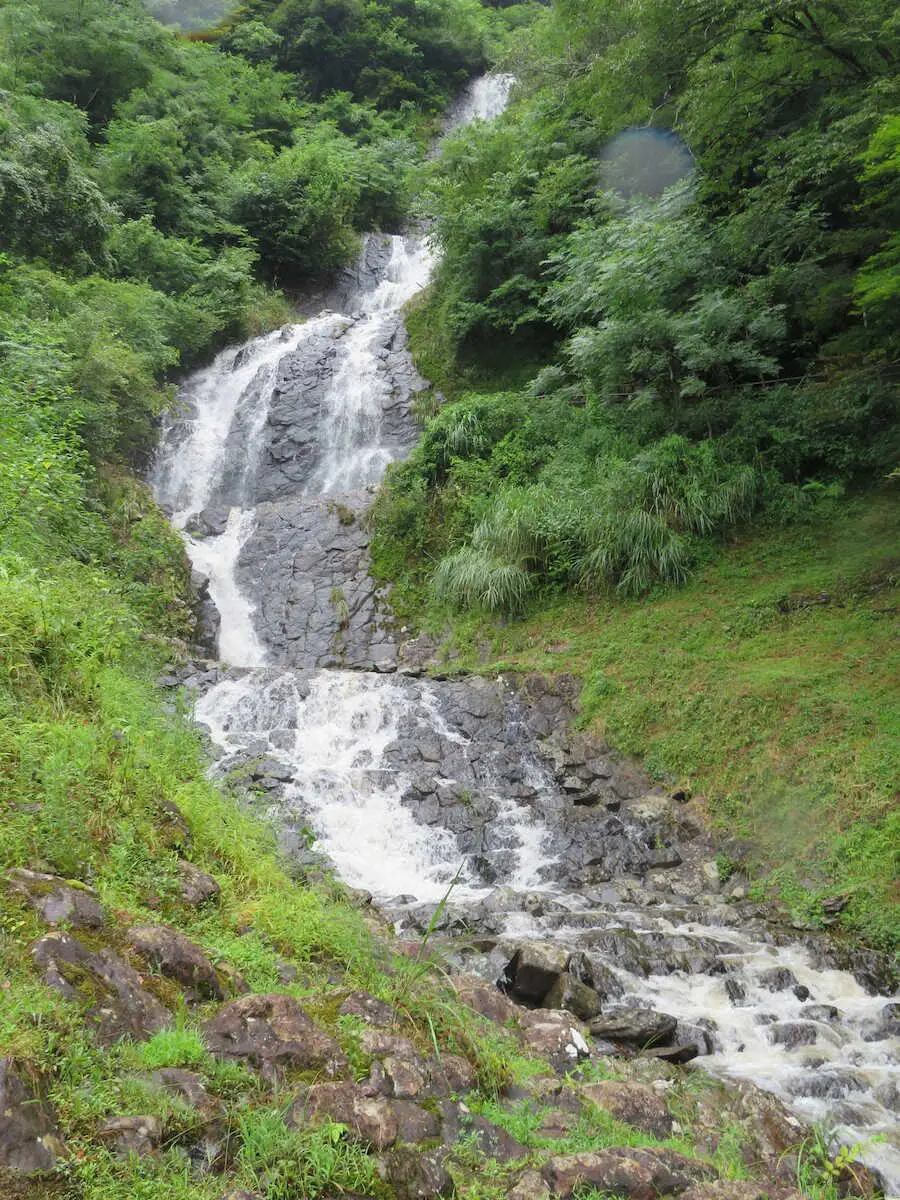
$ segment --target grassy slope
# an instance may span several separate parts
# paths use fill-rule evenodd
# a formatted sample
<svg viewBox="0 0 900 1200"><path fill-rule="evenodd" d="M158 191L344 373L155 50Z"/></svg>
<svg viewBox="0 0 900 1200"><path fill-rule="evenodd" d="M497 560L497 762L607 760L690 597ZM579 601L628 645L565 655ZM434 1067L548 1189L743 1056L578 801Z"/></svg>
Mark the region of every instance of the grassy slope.
<svg viewBox="0 0 900 1200"><path fill-rule="evenodd" d="M541 1102L495 1103L507 1082L523 1083L547 1067L523 1054L514 1035L483 1022L457 1002L442 973L401 955L372 930L341 887L292 879L279 862L271 832L240 809L239 797L209 783L200 737L181 714L167 712L151 680L172 648L170 623L182 624L179 606L166 618L158 606L160 589L66 559L34 567L17 557L0 558L0 871L21 866L53 871L94 885L110 919L105 929L76 936L124 953L126 927L135 922L167 923L188 935L221 967L238 968L252 990L292 993L341 1043L358 1078L370 1068L359 1046L359 1026L336 1011L347 989L365 987L396 1007L405 1033L428 1055L434 1046L468 1056L478 1073L479 1089L467 1101L523 1138L536 1166L551 1153L657 1142L601 1112L586 1113L563 1141L540 1138ZM30 909L0 883L0 1056L13 1055L21 1070L38 1072L57 1112L70 1157L54 1175L25 1181L0 1169L0 1194L15 1200L213 1200L233 1186L248 1188L273 1200L299 1200L351 1192L390 1199L371 1156L347 1138L343 1125L292 1131L284 1123L285 1108L304 1077L273 1087L243 1067L216 1062L206 1050L198 1028L216 1004L186 1007L171 981L147 974L144 982L176 1013L176 1026L139 1045L126 1041L106 1051L95 1046L79 1003L64 1001L42 984L28 949L47 929ZM225 1176L194 1169L183 1151L203 1134L204 1117L149 1082L148 1072L167 1066L194 1069L224 1106L229 1162ZM164 1147L158 1157L118 1159L98 1135L98 1125L111 1115L138 1113L157 1116L164 1124ZM469 1200L503 1200L515 1171L468 1152L464 1142L450 1163L459 1196ZM176 864L181 854L215 875L222 889L217 902L200 911L184 907L178 896ZM705 1080L688 1072L672 1091L683 1132L663 1144L694 1154L692 1105ZM812 1200L837 1200L824 1146L811 1146L800 1183ZM723 1122L720 1149L706 1156L727 1177L746 1178L741 1129ZM172 539L158 550L157 570L180 574L179 550ZM144 559L125 534L124 559L134 567ZM284 962L297 970L293 982L284 982ZM146 502L140 524L157 521ZM615 1070L599 1063L593 1070L604 1078ZM173 824L171 804L183 815Z"/></svg>
<svg viewBox="0 0 900 1200"><path fill-rule="evenodd" d="M645 757L648 768L662 779L686 783L705 796L710 818L724 831L750 840L761 890L773 882L797 914L821 917L820 899L846 890L854 897L843 922L881 946L895 946L900 938L897 881L900 816L896 802L900 767L900 657L897 640L897 584L900 566L896 536L900 489L887 488L879 494L840 505L807 525L761 533L731 546L682 589L631 602L568 597L509 625L460 620L447 645L455 665L492 673L505 670L573 672L585 679L584 714L615 746Z"/></svg>

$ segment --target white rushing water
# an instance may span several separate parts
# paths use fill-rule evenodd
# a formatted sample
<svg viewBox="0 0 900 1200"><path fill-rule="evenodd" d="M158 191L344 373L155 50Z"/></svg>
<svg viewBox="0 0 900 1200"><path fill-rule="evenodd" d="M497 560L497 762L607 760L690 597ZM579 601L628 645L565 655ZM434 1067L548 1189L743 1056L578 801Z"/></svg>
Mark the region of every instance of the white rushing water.
<svg viewBox="0 0 900 1200"><path fill-rule="evenodd" d="M408 691L388 677L374 677L358 672L331 670L317 672L310 678L295 672L258 672L220 683L200 700L195 717L208 728L215 743L229 754L250 748L284 765L290 780L278 808L296 811L307 822L346 883L371 892L381 902L401 895L436 904L458 874L457 898L470 900L486 893L485 887L473 881L454 834L438 825L420 825L401 801L412 777L385 758L385 751L397 740L401 719L412 712ZM526 807L502 800L494 838L515 851L515 866L511 881L522 887L538 886L542 825ZM465 749L468 739L446 726L434 688L424 684L415 714L432 730Z"/></svg>
<svg viewBox="0 0 900 1200"><path fill-rule="evenodd" d="M344 670L284 671L259 639L255 599L264 594L265 577L239 587L235 572L242 548L258 526L253 485L281 361L324 334L334 363L314 429L316 466L298 485L295 498L341 498L377 482L399 450L385 431L383 417L391 386L382 363L386 333L396 326L402 306L428 283L434 259L423 238L394 235L385 266L347 300L344 315L331 312L224 352L188 380L181 392L182 409L167 423L152 483L184 537L193 565L209 579L210 595L221 616L219 658L249 672L220 682L199 700L196 715L224 752L223 767L259 756L279 763L286 784L277 809L307 823L342 879L384 901L401 896L436 905L459 872L452 903L473 910L501 892L550 898L546 916L534 916L535 906L510 904L504 934L556 938L592 953L591 934L617 928L643 936L719 944L720 973L679 969L633 976L614 957L601 959L625 988L625 1000L677 1015L681 1021L708 1029L713 1051L703 1063L715 1072L749 1079L777 1093L804 1119L824 1121L841 1143L865 1145L861 1155L900 1191L900 1151L897 1147L899 1041L875 1033L886 998L869 996L847 972L816 969L802 945L777 948L753 932L711 924L695 907L687 918L673 906L635 907L619 897L615 880L590 903L584 897L555 890L551 838L540 807L511 799L467 735L446 721L439 683L410 686L397 678ZM418 821L404 801L415 773L392 753L400 736L439 740L447 760L478 764L479 794L473 801L491 806L484 850L501 864L493 894L449 827ZM495 75L475 82L453 111L448 126L496 117L506 105L513 77ZM522 737L520 779L542 802L558 788L550 774ZM812 996L803 1002L791 988L769 991L763 973L774 966L787 968ZM791 1023L814 1028L815 1041L788 1047L775 1041ZM430 758L416 769L434 774L443 760ZM461 784L451 773L436 780L443 788Z"/></svg>
<svg viewBox="0 0 900 1200"><path fill-rule="evenodd" d="M353 307L362 314L341 340L341 361L324 402L319 430L322 462L305 488L307 495L348 494L380 481L396 450L382 437L382 413L390 387L377 351L383 344L385 331L396 321L398 311L427 284L433 265L433 256L423 239L411 236L392 236L390 258L377 287L354 296Z"/></svg>

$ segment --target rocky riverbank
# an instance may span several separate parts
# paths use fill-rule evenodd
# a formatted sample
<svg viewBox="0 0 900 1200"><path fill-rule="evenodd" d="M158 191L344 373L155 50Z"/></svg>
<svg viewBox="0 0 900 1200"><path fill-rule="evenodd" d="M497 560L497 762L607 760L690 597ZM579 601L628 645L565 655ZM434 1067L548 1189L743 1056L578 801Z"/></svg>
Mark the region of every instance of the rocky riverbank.
<svg viewBox="0 0 900 1200"><path fill-rule="evenodd" d="M510 1196L525 1200L573 1197L585 1186L639 1200L675 1194L687 1200L791 1200L815 1142L812 1132L769 1095L748 1083L728 1084L671 1063L674 1056L653 1047L675 1030L611 1027L609 1011L602 1032L620 1043L599 1042L569 1008L569 1000L594 984L587 959L523 944L510 967L508 991L542 1008L522 1008L482 979L442 963L439 973L423 943L395 943L375 913L370 918L382 972L375 993L340 985L304 992L304 962L278 959L282 986L262 994L251 991L239 971L170 924L123 926L90 888L23 868L6 874L5 888L47 928L30 949L45 984L83 1013L84 1036L115 1052L125 1034L133 1044L163 1045L168 1030L197 1029L191 1065L124 1071L118 1085L131 1103L88 1124L54 1108L54 1083L7 1058L0 1066L0 1172L7 1197L69 1196L65 1163L88 1145L115 1158L154 1160L179 1154L205 1195L244 1200L331 1193L319 1182L309 1191L276 1189L277 1167L252 1190L242 1187L248 1089L256 1106L272 1105L285 1138L321 1135L349 1149L372 1197ZM214 925L221 885L183 858L172 912L201 913ZM872 1195L877 1185L865 1168L848 1163L834 1175L840 1195ZM168 834L183 846L190 842L188 823L169 807Z"/></svg>

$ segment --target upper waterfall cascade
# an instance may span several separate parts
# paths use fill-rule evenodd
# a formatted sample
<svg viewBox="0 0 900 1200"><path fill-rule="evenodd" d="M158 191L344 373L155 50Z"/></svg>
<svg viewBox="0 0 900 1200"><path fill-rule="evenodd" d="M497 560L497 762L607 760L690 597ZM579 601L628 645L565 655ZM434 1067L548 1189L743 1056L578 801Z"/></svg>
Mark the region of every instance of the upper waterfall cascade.
<svg viewBox="0 0 900 1200"><path fill-rule="evenodd" d="M752 1080L776 1093L804 1119L824 1121L900 1192L896 1017L884 1017L887 996L872 995L851 973L821 959L813 945L773 936L749 908L709 899L699 883L675 892L653 865L659 828L640 813L627 789L595 808L576 806L542 754L539 728L502 681L424 682L397 674L397 644L368 571L368 536L361 518L388 464L406 455L417 437L410 406L426 386L407 351L402 309L428 282L435 256L419 234L367 236L357 266L331 308L306 321L224 351L182 385L179 409L168 419L152 479L157 498L171 513L218 614L217 655L231 667L198 701L197 715L223 753L214 770L259 762L276 824L308 827L341 878L368 891L401 923L417 929L456 878L445 918L484 930L499 948L480 963L495 973L512 938L528 935L578 945L607 971L623 1002L668 1012L707 1042L709 1070ZM453 111L447 126L499 116L508 100L512 77L494 74L475 82ZM790 985L773 987L776 968Z"/></svg>

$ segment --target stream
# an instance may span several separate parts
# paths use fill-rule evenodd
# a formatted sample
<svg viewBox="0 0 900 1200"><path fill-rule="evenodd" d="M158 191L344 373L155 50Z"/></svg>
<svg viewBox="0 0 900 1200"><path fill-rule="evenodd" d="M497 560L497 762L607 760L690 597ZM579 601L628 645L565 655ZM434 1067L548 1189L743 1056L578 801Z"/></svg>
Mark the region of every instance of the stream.
<svg viewBox="0 0 900 1200"><path fill-rule="evenodd" d="M348 885L368 891L398 929L418 937L455 878L439 932L466 967L496 980L523 938L556 941L588 955L606 1004L649 1008L678 1017L678 1043L694 1043L710 1073L748 1079L775 1093L803 1120L824 1123L836 1144L862 1145L856 1156L881 1173L889 1194L900 1194L900 1012L864 959L846 963L821 935L773 928L740 884L718 879L713 850L685 804L654 789L636 766L565 731L576 697L539 680L429 680L419 677L368 573L368 534L363 518L387 464L406 455L418 436L411 408L426 386L408 354L401 310L429 281L434 256L423 237L372 234L318 316L227 350L186 381L164 431L151 485L183 536L204 598L200 636L219 663L198 688L196 715L220 750L216 774L243 765L269 801L271 817L298 853L311 829L318 849ZM502 113L512 81L507 75L476 80L448 119L447 128Z"/></svg>

